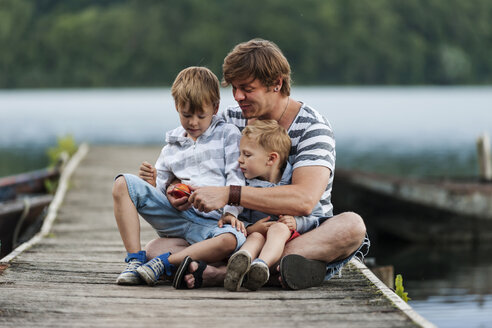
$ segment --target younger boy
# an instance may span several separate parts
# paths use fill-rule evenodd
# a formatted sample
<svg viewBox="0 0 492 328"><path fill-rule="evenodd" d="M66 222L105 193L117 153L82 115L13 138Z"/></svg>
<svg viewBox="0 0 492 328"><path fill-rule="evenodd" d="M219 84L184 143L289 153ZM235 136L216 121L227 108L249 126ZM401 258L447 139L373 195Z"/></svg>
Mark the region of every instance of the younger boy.
<svg viewBox="0 0 492 328"><path fill-rule="evenodd" d="M154 168L149 164L141 166L141 175L145 180L130 174L119 175L115 180L113 191L115 217L125 247L128 253L125 260L128 264L126 269L117 277L117 283L127 285L140 284L142 279L150 285L154 285L162 274L171 276L175 268L187 255L208 262L218 261L226 257L244 243L245 237L236 218L243 208L237 206L226 206L221 210L205 213L193 208L183 211L176 210L169 202L166 195L173 180L177 179L193 187L204 185L224 186L229 185L244 185L244 178L237 163L240 132L235 126L216 116L220 100L219 81L211 71L202 67L189 67L179 73L172 87L172 93L182 126L166 133L166 142ZM139 214L155 229L159 236L184 238L191 246L178 252L161 254L147 263L146 252L141 250ZM233 224L237 229L229 225L217 228L217 220L222 218ZM142 170L152 173L145 178Z"/></svg>
<svg viewBox="0 0 492 328"><path fill-rule="evenodd" d="M225 288L231 291L237 291L241 286L244 277L247 273L247 279L243 286L251 290L257 290L269 280L269 268L273 267L280 259L286 243L297 236L318 226L318 217L322 216L321 204L318 204L311 215L306 217L295 217L288 215L280 215L277 220L274 216L273 221L263 213L246 209L240 216L247 226L248 238L240 250L231 256L228 263L226 276L224 282ZM277 185L285 185L290 184L293 169L287 161L291 146L291 140L286 130L273 120L258 120L251 123L244 128L240 144L240 155L238 160L240 168L247 180L247 185L255 187L271 187ZM228 218L219 220L219 225L223 222L227 222Z"/></svg>

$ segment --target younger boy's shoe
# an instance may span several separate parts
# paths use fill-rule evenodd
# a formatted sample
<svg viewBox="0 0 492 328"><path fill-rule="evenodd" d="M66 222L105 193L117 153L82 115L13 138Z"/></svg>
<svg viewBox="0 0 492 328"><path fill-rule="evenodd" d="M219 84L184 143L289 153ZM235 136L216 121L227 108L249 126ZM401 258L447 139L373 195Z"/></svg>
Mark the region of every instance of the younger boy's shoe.
<svg viewBox="0 0 492 328"><path fill-rule="evenodd" d="M142 280L137 272L137 270L142 264L146 262L146 251L141 251L137 253L128 253L125 262L128 263L126 268L121 272L116 281L120 285L135 285L142 284Z"/></svg>
<svg viewBox="0 0 492 328"><path fill-rule="evenodd" d="M250 268L252 258L249 252L245 250L240 250L232 255L229 260L227 266L227 270L226 275L224 281L224 286L227 290L232 291L238 291L240 288L244 277Z"/></svg>
<svg viewBox="0 0 492 328"><path fill-rule="evenodd" d="M168 259L171 254L172 253L168 252L160 255L151 260L145 264L144 264L137 268L137 272L142 279L150 286L155 285L160 277L164 274L170 277L172 275L172 271L175 266L169 263Z"/></svg>
<svg viewBox="0 0 492 328"><path fill-rule="evenodd" d="M255 259L251 265L250 269L247 274L247 277L243 285L246 288L250 290L255 291L265 285L268 280L270 275L269 272L269 268L267 264L263 260L259 259Z"/></svg>

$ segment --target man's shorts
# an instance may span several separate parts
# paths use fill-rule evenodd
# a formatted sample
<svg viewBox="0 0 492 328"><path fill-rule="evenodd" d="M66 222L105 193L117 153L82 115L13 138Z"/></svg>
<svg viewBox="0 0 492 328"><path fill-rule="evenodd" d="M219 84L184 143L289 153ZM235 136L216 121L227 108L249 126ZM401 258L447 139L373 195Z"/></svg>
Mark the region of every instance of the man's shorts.
<svg viewBox="0 0 492 328"><path fill-rule="evenodd" d="M370 241L366 233L366 236L360 247L356 251L346 258L338 261L331 262L327 264L326 269L325 281L331 279L335 274L339 273L343 266L349 262L353 258L357 256L362 260L367 254L369 250L370 246ZM324 217L319 219L319 226L325 221L331 218L329 217Z"/></svg>
<svg viewBox="0 0 492 328"><path fill-rule="evenodd" d="M215 237L225 233L230 233L234 235L237 241L236 250L238 250L246 240L245 235L228 224L220 228L217 224L217 220L201 217L191 208L185 211L178 211L170 204L166 196L159 190L137 176L130 174L120 174L115 179L121 176L125 178L130 197L138 212L156 231L160 237L171 238L182 238L191 244Z"/></svg>

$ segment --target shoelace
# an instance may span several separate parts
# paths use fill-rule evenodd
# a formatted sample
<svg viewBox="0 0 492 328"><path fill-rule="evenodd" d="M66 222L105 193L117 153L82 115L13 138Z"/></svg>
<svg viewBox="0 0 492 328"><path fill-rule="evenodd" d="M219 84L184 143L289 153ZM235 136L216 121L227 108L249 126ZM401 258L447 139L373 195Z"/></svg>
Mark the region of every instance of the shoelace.
<svg viewBox="0 0 492 328"><path fill-rule="evenodd" d="M131 260L128 264L126 270L124 271L129 272L135 272L138 267L141 266L142 263L140 261L136 260Z"/></svg>
<svg viewBox="0 0 492 328"><path fill-rule="evenodd" d="M160 259L157 258L152 260L148 263L146 265L150 267L153 271L156 276L159 276L163 274L165 270L165 267L163 263Z"/></svg>

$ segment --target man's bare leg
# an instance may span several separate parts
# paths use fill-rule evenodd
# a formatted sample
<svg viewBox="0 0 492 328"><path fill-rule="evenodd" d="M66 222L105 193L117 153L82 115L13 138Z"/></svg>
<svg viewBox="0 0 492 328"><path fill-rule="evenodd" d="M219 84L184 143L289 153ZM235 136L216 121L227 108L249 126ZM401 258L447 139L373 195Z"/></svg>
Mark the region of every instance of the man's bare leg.
<svg viewBox="0 0 492 328"><path fill-rule="evenodd" d="M286 245L280 267L277 265L278 281L285 287L287 286L292 289L299 289L317 286L323 282L326 271L326 263L343 260L347 258L352 254L360 247L364 240L366 231L365 226L360 216L352 212L346 212L333 217L327 220L317 228L295 239ZM280 273L286 279L285 283L280 277ZM305 267L303 271L298 270L299 266Z"/></svg>
<svg viewBox="0 0 492 328"><path fill-rule="evenodd" d="M308 259L319 260L328 263L333 261L345 259L358 249L365 238L366 230L363 220L358 214L351 212L346 212L328 219L317 228L302 235L286 244L284 251L283 256L290 254L298 254Z"/></svg>

